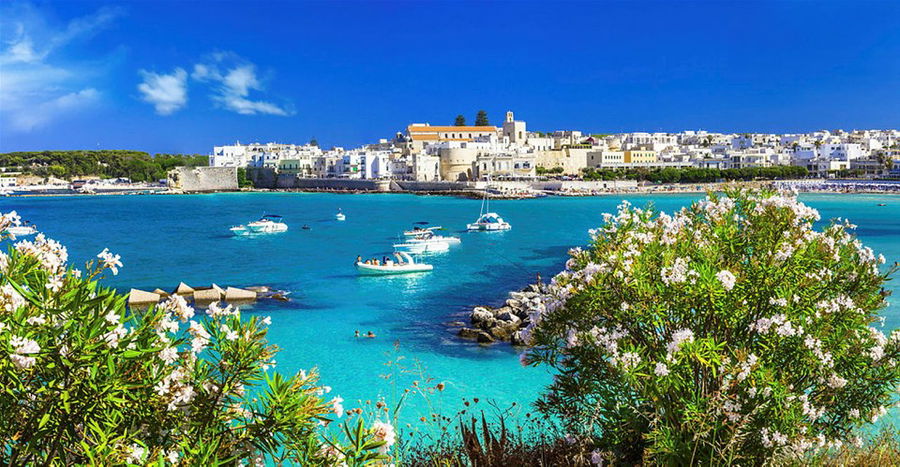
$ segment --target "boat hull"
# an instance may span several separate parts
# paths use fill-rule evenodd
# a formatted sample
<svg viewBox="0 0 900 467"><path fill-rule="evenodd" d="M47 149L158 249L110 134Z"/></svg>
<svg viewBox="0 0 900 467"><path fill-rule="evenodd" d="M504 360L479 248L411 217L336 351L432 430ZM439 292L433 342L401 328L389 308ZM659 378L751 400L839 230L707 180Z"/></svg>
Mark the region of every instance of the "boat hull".
<svg viewBox="0 0 900 467"><path fill-rule="evenodd" d="M417 243L408 243L394 244L393 246L395 250L409 253L426 253L443 252L449 250L449 244L442 242L419 242Z"/></svg>
<svg viewBox="0 0 900 467"><path fill-rule="evenodd" d="M507 223L475 223L466 225L469 231L503 231L511 229L511 225Z"/></svg>
<svg viewBox="0 0 900 467"><path fill-rule="evenodd" d="M384 266L386 265L374 265L363 263L356 263L358 273L362 275L394 275L414 273L429 272L433 270L433 266L426 264L415 264Z"/></svg>

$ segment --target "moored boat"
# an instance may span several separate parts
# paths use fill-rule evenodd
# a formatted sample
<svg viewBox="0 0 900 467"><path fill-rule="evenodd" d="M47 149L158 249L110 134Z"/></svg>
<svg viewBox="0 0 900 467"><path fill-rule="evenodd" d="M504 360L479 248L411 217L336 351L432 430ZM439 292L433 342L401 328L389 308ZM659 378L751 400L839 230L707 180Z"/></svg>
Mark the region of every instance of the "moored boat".
<svg viewBox="0 0 900 467"><path fill-rule="evenodd" d="M445 242L432 242L425 241L421 242L409 242L396 244L392 245L396 251L400 252L415 253L415 254L428 253L443 252L449 250L449 244Z"/></svg>
<svg viewBox="0 0 900 467"><path fill-rule="evenodd" d="M412 257L407 252L397 252L393 254L397 260L396 262L391 260L381 263L374 264L361 261L357 261L355 264L359 273L363 275L391 275L411 273L426 272L433 270L433 265L420 263L416 263Z"/></svg>
<svg viewBox="0 0 900 467"><path fill-rule="evenodd" d="M283 222L283 218L279 215L267 214L262 217L258 220L247 224L229 228L231 232L236 235L248 235L274 233L284 232L288 230L288 226Z"/></svg>
<svg viewBox="0 0 900 467"><path fill-rule="evenodd" d="M335 214L335 219L338 221L342 221L346 220L346 217L344 213L339 209L336 215Z"/></svg>
<svg viewBox="0 0 900 467"><path fill-rule="evenodd" d="M502 231L511 229L511 225L505 221L496 213L490 212L481 215L476 222L467 225L467 229L470 231Z"/></svg>

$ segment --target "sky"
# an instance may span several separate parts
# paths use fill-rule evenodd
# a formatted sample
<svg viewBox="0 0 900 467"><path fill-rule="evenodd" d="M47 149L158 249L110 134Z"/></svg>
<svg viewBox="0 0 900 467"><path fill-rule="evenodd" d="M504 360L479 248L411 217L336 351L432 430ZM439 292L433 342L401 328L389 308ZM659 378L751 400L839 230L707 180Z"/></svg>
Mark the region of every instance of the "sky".
<svg viewBox="0 0 900 467"><path fill-rule="evenodd" d="M532 130L574 129L596 133L639 131L803 132L824 129L900 128L900 1L802 1L436 2L147 1L125 2L34 2L0 1L0 152L54 149L132 149L158 153L209 153L214 145L256 142L304 143L315 137L322 147L353 147L393 136L411 123L452 124L457 113L472 123L479 108L487 111L491 123L499 124L509 109Z"/></svg>

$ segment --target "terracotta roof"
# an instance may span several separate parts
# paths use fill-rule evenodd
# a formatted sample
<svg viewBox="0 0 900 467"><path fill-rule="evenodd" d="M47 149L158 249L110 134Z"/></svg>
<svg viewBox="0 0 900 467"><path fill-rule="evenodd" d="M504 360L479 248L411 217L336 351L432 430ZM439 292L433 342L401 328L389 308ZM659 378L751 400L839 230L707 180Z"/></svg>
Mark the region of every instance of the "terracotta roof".
<svg viewBox="0 0 900 467"><path fill-rule="evenodd" d="M439 138L437 134L412 134L410 135L413 140L438 140Z"/></svg>
<svg viewBox="0 0 900 467"><path fill-rule="evenodd" d="M494 132L498 131L498 128L493 126L418 126L414 126L410 125L407 130L411 133L449 132Z"/></svg>

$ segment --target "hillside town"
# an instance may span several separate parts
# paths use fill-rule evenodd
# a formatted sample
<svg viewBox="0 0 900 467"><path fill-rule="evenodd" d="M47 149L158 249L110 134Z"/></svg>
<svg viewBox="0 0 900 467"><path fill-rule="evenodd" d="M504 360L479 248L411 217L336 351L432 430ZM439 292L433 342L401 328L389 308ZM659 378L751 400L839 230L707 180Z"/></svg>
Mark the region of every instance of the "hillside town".
<svg viewBox="0 0 900 467"><path fill-rule="evenodd" d="M532 180L547 173L561 178L581 176L587 170L672 169L738 169L760 167L792 166L805 167L813 178L900 178L900 130L824 130L801 134L715 133L700 130L675 133L648 133L596 134L574 130L561 130L548 133L528 130L525 121L515 119L510 110L501 125L447 126L413 123L392 137L354 149L335 147L325 150L314 144L251 143L216 146L209 158L210 167L262 168L301 178L333 178L379 180L449 181L508 180Z"/></svg>

